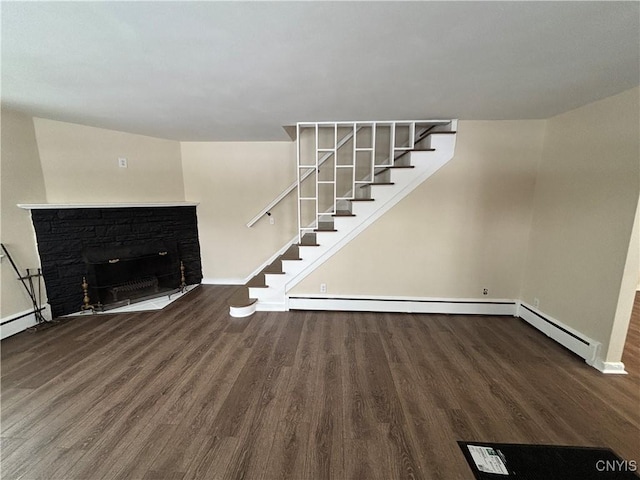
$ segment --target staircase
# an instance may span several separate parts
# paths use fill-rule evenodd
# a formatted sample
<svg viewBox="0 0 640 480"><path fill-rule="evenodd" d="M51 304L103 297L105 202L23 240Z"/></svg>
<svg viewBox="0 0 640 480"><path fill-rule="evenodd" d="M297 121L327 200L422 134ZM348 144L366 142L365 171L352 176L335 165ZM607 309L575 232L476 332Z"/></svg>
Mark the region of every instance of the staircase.
<svg viewBox="0 0 640 480"><path fill-rule="evenodd" d="M298 234L276 259L237 291L229 301L231 317L245 317L257 311L288 311L288 292L314 270L375 221L453 157L455 146L457 121L434 121L342 122L298 123L297 128L297 161Z"/></svg>

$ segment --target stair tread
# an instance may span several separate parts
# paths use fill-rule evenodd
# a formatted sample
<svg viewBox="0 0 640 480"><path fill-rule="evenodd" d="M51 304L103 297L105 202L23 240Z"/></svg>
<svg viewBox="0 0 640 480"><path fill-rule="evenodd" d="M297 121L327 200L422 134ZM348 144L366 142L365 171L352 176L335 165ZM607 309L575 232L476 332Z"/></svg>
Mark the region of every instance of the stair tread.
<svg viewBox="0 0 640 480"><path fill-rule="evenodd" d="M332 221L328 221L324 220L326 221L320 221L316 226L316 230L315 228L314 232L321 231L335 231L334 226L334 222Z"/></svg>
<svg viewBox="0 0 640 480"><path fill-rule="evenodd" d="M315 233L305 233L302 237L300 243L297 247L304 246L317 246L316 237Z"/></svg>
<svg viewBox="0 0 640 480"><path fill-rule="evenodd" d="M249 296L247 287L239 287L234 293L228 300L228 305L231 307L238 308L247 307L257 302L257 299L251 298Z"/></svg>
<svg viewBox="0 0 640 480"><path fill-rule="evenodd" d="M265 281L264 276L263 274L258 274L248 281L245 285L246 287L257 288L268 288Z"/></svg>
<svg viewBox="0 0 640 480"><path fill-rule="evenodd" d="M373 174L375 175L379 175L378 174L386 172L387 170L394 169L411 169L416 167L413 165L392 165L390 166L385 166L375 167L379 170Z"/></svg>
<svg viewBox="0 0 640 480"><path fill-rule="evenodd" d="M298 246L297 244L293 244L281 255L279 259L282 260L300 260Z"/></svg>
<svg viewBox="0 0 640 480"><path fill-rule="evenodd" d="M391 166L385 167L378 171L374 173L374 176L376 176L386 172L387 171L391 169L411 169L416 167L412 165L403 166L405 165L398 165L396 166Z"/></svg>
<svg viewBox="0 0 640 480"><path fill-rule="evenodd" d="M269 267L263 269L261 273L264 274L284 274L284 273L281 268L277 268L269 269Z"/></svg>
<svg viewBox="0 0 640 480"><path fill-rule="evenodd" d="M348 216L352 217L356 215L354 214L353 214L347 210L337 210L335 214L332 214L332 216L337 217L344 216Z"/></svg>
<svg viewBox="0 0 640 480"><path fill-rule="evenodd" d="M263 268L263 270L259 273L263 274L267 273L271 274L275 274L282 273L282 265L280 261L280 258L278 258L275 260L270 264Z"/></svg>
<svg viewBox="0 0 640 480"><path fill-rule="evenodd" d="M388 186L395 185L395 183L391 182L372 182L361 186L360 188L365 188L372 185L379 185Z"/></svg>
<svg viewBox="0 0 640 480"><path fill-rule="evenodd" d="M394 157L394 162L400 159L406 155L407 153L414 152L426 152L435 151L435 149L433 148L425 148L419 149L421 148L417 148L415 149L407 150L402 153L396 157ZM441 132L444 133L446 132Z"/></svg>

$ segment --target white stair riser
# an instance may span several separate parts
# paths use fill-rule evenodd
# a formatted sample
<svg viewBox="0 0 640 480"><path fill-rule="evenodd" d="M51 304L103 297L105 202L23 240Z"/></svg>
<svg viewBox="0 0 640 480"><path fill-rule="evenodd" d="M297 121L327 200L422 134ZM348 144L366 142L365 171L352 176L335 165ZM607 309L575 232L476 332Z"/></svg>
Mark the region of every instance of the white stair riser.
<svg viewBox="0 0 640 480"><path fill-rule="evenodd" d="M334 227L338 232L336 233L338 233L346 228L350 228L354 221L358 221L354 218L356 217L350 217L345 216L341 217L335 217L334 220Z"/></svg>
<svg viewBox="0 0 640 480"><path fill-rule="evenodd" d="M257 299L259 301L268 301L283 302L284 296L284 288L275 288L253 287L249 287L249 297Z"/></svg>
<svg viewBox="0 0 640 480"><path fill-rule="evenodd" d="M303 261L307 261L314 260L320 257L323 252L323 248L316 246L312 247L306 246L299 246L299 256Z"/></svg>
<svg viewBox="0 0 640 480"><path fill-rule="evenodd" d="M455 142L455 135L445 134L442 135L434 134L431 137L431 148L435 148L436 152L451 148L452 142ZM413 154L418 153L432 153L430 152L413 152Z"/></svg>
<svg viewBox="0 0 640 480"><path fill-rule="evenodd" d="M395 183L396 185L400 183L404 183L410 181L413 177L414 173L413 173L415 169L392 169L390 175L391 173L391 182ZM378 189L383 187L374 187L374 188ZM389 188L395 188L395 184L393 187L386 187Z"/></svg>
<svg viewBox="0 0 640 480"><path fill-rule="evenodd" d="M333 242L338 232L317 232L316 235L316 239L318 244L321 245L325 245L325 244Z"/></svg>
<svg viewBox="0 0 640 480"><path fill-rule="evenodd" d="M355 215L356 221L352 224L358 224L362 223L362 218L358 219L358 217L362 217L364 215L369 215L377 210L379 205L384 202L383 195L379 195L373 198L377 199L373 202L358 202L353 205L352 210Z"/></svg>
<svg viewBox="0 0 640 480"><path fill-rule="evenodd" d="M252 315L257 309L257 302L245 307L230 307L230 313L229 311L231 317L240 318L246 317Z"/></svg>
<svg viewBox="0 0 640 480"><path fill-rule="evenodd" d="M287 283L286 274L265 274L265 283L271 288L283 287Z"/></svg>
<svg viewBox="0 0 640 480"><path fill-rule="evenodd" d="M304 262L300 260L283 260L282 265L283 271L288 274L292 274L300 272L305 266Z"/></svg>
<svg viewBox="0 0 640 480"><path fill-rule="evenodd" d="M259 311L286 311L286 304L284 300L284 293L282 296L282 301L262 301L257 303L256 310Z"/></svg>

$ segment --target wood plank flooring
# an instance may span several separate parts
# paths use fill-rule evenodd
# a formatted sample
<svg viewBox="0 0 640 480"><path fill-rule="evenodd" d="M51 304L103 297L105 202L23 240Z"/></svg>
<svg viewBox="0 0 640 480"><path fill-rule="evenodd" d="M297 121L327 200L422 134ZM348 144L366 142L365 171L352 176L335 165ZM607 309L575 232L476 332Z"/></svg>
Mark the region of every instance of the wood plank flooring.
<svg viewBox="0 0 640 480"><path fill-rule="evenodd" d="M628 331L622 360L627 370L631 368L636 370L640 368L640 291L637 291L636 294Z"/></svg>
<svg viewBox="0 0 640 480"><path fill-rule="evenodd" d="M294 480L341 479L473 479L456 440L608 446L627 459L640 461L640 321L633 321L624 358L629 376L604 376L520 320L510 317L320 312L258 313L248 319L231 319L226 305L235 288L202 286L159 312L78 317L33 333L27 331L2 341L1 364L1 479L289 479Z"/></svg>

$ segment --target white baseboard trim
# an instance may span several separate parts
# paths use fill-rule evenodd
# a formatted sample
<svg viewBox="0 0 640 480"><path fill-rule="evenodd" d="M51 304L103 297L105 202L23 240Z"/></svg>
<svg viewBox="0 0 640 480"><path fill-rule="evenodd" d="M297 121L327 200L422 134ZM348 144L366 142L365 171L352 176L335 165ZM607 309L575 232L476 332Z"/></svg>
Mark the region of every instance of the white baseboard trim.
<svg viewBox="0 0 640 480"><path fill-rule="evenodd" d="M241 278L203 278L200 284L211 285L243 285L247 282Z"/></svg>
<svg viewBox="0 0 640 480"><path fill-rule="evenodd" d="M336 295L332 297L312 295L290 295L288 299L288 310L324 310L414 313L463 314L496 315L516 315L516 302L512 300L457 299L435 298L400 297L342 296Z"/></svg>
<svg viewBox="0 0 640 480"><path fill-rule="evenodd" d="M26 311L19 312L0 319L0 339L4 339L8 337L16 334L36 325L37 325L36 317L32 310L24 310ZM49 305L44 305L41 311L46 320L51 320L51 314Z"/></svg>
<svg viewBox="0 0 640 480"><path fill-rule="evenodd" d="M587 364L595 368L604 373L624 373L624 364L617 362L603 362L599 357L601 344L549 315L531 306L524 302L518 302L518 316L525 321L549 337L585 360Z"/></svg>
<svg viewBox="0 0 640 480"><path fill-rule="evenodd" d="M605 362L600 359L597 359L592 366L601 372L605 374L626 374L628 373L625 369L624 363L620 362Z"/></svg>
<svg viewBox="0 0 640 480"><path fill-rule="evenodd" d="M286 305L283 303L261 302L259 300L257 303L256 310L259 311L279 311L281 312L286 311Z"/></svg>

